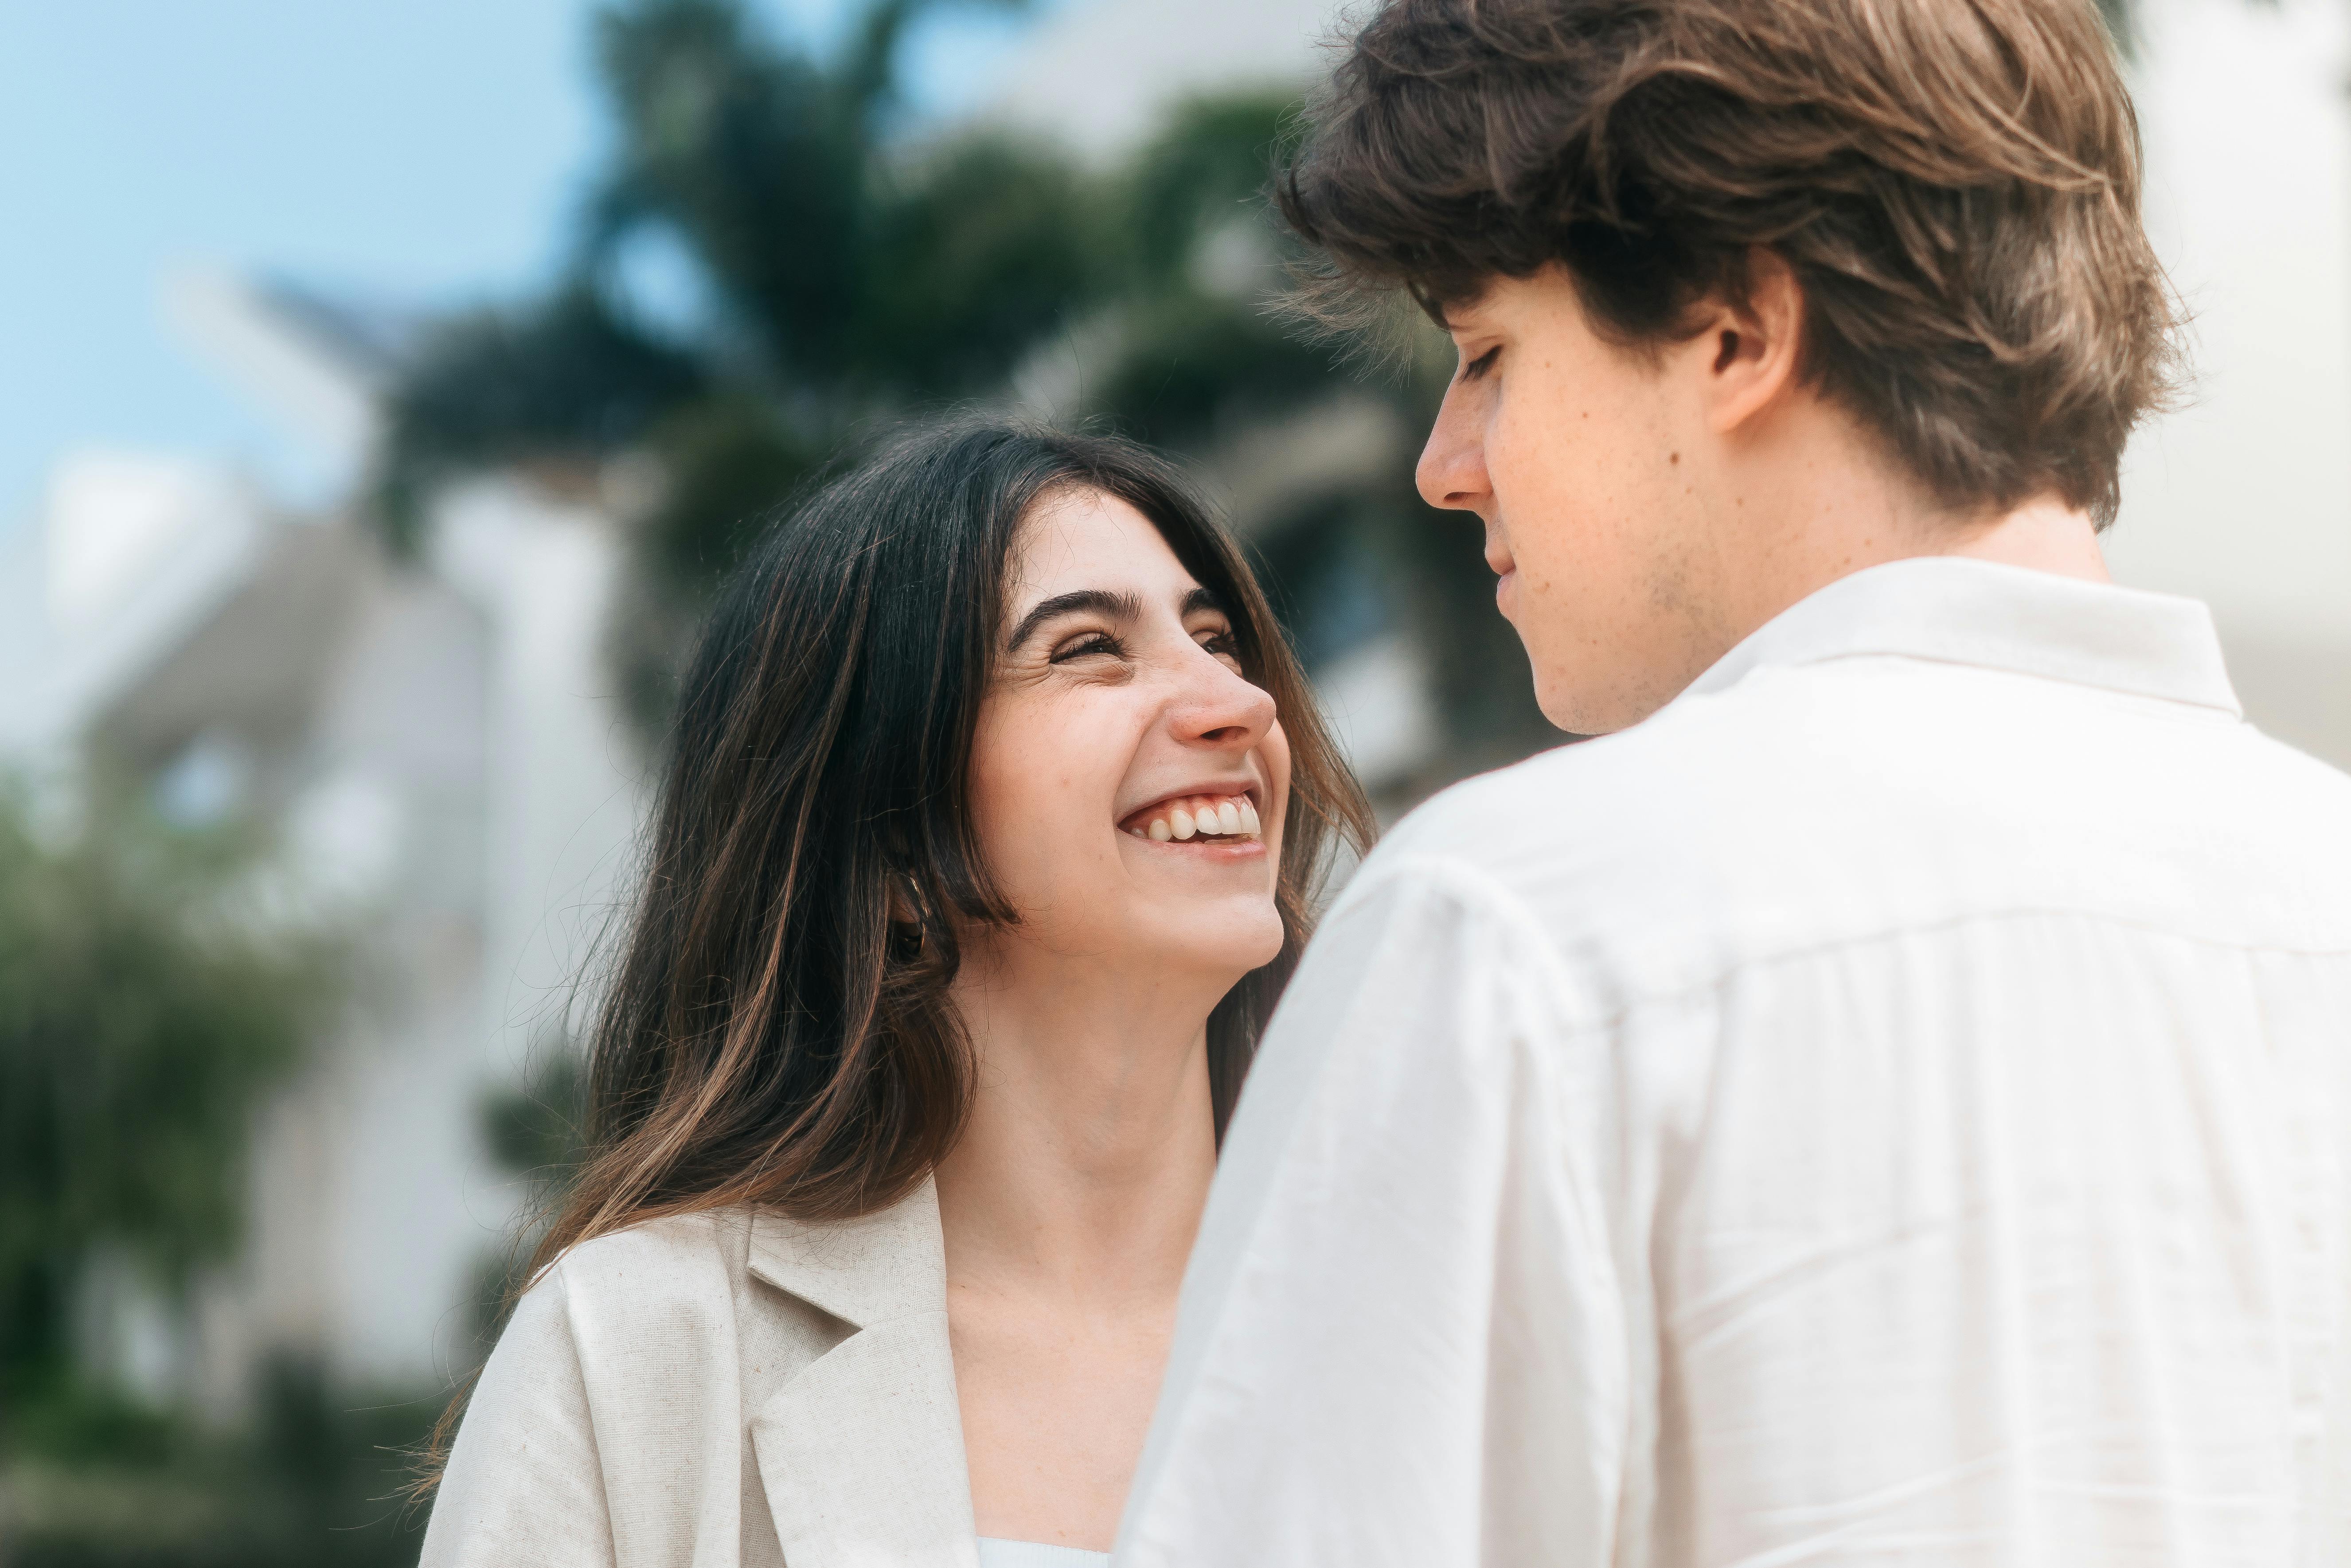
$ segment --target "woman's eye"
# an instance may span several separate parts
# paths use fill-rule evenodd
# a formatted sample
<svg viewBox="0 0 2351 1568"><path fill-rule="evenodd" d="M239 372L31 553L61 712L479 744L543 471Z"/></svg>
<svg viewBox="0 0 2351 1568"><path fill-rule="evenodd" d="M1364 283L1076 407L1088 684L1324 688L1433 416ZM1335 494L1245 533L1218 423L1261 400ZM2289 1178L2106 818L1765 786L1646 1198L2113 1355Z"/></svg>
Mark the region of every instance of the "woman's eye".
<svg viewBox="0 0 2351 1568"><path fill-rule="evenodd" d="M1048 662L1056 664L1082 657L1096 655L1120 656L1124 652L1115 639L1106 633L1095 632L1082 635L1055 650Z"/></svg>
<svg viewBox="0 0 2351 1568"><path fill-rule="evenodd" d="M1480 378L1492 368L1501 350L1498 344L1475 360L1465 363L1460 371L1460 379L1465 382Z"/></svg>
<svg viewBox="0 0 2351 1568"><path fill-rule="evenodd" d="M1213 654L1235 658L1238 657L1238 640L1232 632L1227 630L1204 632L1198 637L1199 645Z"/></svg>

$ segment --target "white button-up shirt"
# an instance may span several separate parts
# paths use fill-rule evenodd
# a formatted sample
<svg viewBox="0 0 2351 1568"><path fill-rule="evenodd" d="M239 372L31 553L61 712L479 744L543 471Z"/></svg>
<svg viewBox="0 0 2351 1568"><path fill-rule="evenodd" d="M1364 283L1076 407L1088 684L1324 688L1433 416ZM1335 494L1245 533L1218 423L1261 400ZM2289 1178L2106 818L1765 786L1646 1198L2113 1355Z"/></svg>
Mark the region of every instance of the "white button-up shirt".
<svg viewBox="0 0 2351 1568"><path fill-rule="evenodd" d="M2200 604L1978 562L1938 558L1882 566L1836 582L1768 624L1650 721L1461 785L1412 815L1366 862L1326 922L1277 1018L1231 1131L1190 1274L1169 1376L1123 1531L1121 1568L1791 1563L2351 1566L2351 781L2244 724Z"/></svg>

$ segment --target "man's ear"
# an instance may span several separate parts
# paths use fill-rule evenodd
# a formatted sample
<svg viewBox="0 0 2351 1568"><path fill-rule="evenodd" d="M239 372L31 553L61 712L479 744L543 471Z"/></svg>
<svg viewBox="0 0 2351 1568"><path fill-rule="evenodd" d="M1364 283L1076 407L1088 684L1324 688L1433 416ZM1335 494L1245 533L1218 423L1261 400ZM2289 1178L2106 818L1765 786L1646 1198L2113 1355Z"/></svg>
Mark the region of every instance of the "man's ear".
<svg viewBox="0 0 2351 1568"><path fill-rule="evenodd" d="M1803 293L1789 264L1774 251L1757 246L1748 257L1748 286L1744 299L1712 298L1703 305L1705 329L1695 345L1707 360L1705 397L1712 427L1725 435L1750 424L1795 387L1804 313Z"/></svg>

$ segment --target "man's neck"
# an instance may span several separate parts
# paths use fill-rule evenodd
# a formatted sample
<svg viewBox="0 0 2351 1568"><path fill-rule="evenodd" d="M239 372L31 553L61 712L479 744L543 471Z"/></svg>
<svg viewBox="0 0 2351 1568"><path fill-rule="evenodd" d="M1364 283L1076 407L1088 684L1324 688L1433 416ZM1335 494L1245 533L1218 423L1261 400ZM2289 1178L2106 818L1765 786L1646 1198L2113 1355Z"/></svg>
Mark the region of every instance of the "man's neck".
<svg viewBox="0 0 2351 1568"><path fill-rule="evenodd" d="M2053 497L2038 497L1978 525L1958 524L1949 547L1929 553L1972 558L2099 582L2111 581L2094 525L2087 515Z"/></svg>
<svg viewBox="0 0 2351 1568"><path fill-rule="evenodd" d="M1718 563L1716 580L1727 619L1717 632L1718 655L1797 602L1847 575L1896 560L1949 556L1976 559L2100 582L2110 580L2092 518L2052 495L2035 496L1997 512L1958 513L1936 503L1918 483L1881 461L1839 411L1813 399L1786 411L1776 441L1749 449L1718 497L1717 515L1738 519L1719 536L1732 555Z"/></svg>

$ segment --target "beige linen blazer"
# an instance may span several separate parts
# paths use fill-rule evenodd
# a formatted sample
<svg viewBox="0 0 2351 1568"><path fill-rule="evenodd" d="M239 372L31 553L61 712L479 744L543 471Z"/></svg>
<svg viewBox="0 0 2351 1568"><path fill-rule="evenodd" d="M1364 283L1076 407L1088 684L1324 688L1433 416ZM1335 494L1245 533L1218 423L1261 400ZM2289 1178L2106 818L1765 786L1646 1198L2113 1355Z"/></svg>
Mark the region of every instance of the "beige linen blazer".
<svg viewBox="0 0 2351 1568"><path fill-rule="evenodd" d="M760 1210L731 1209L650 1222L577 1246L527 1291L486 1366L457 1435L427 1530L419 1568L977 1568L973 1515L947 1330L943 1247L935 1193L930 1183L892 1208L855 1221L811 1226Z"/></svg>

